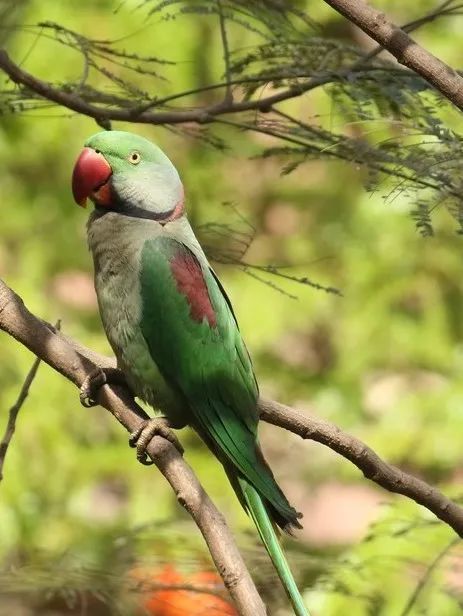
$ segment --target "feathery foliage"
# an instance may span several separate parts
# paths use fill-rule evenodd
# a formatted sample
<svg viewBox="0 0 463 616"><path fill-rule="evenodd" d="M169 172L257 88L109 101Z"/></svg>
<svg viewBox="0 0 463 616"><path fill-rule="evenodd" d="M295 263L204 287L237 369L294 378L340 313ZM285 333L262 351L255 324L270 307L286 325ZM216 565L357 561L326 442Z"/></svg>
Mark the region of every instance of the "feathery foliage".
<svg viewBox="0 0 463 616"><path fill-rule="evenodd" d="M107 114L99 123L109 128L112 112L126 111L128 121L136 122L149 112L153 124L159 123L155 112L172 113L171 121L160 118L159 122L173 130L205 139L212 147L225 148L229 140L218 126L226 124L237 130L253 131L274 137L275 145L261 148L260 155L280 157L284 174L317 159L342 160L363 170L362 177L369 190L381 190L388 202L400 197L406 198L419 231L425 235L432 233L434 212L443 206L455 217L457 230L461 233L463 215L461 165L462 135L448 127L449 105L419 76L389 60L346 42L329 38L313 17L296 8L296 3L267 0L250 3L239 0L165 0L161 2L146 0L138 6L142 26L155 33L165 20L186 19L221 21L222 29L223 57L225 69L219 78L192 88L162 96L159 91L168 89L169 73L177 64L152 45L154 55L145 55L137 50L137 37L125 37L121 40L96 40L51 21L21 28L41 41L52 38L58 45L73 49L81 57L75 79L49 82L50 91L61 91L95 106ZM32 87L6 81L0 91L0 109L3 114L49 108L54 97L45 97ZM302 113L298 117L286 112L285 102L294 98L309 98L319 88L327 98L328 117L315 117ZM462 3L452 0L443 3L441 7L407 25L409 31L440 18L461 14ZM217 113L213 107L220 107L223 96L232 98L231 112ZM187 110L198 112L192 122L184 123L178 115ZM197 104L207 93L209 104ZM343 125L342 131L332 129L334 123Z"/></svg>

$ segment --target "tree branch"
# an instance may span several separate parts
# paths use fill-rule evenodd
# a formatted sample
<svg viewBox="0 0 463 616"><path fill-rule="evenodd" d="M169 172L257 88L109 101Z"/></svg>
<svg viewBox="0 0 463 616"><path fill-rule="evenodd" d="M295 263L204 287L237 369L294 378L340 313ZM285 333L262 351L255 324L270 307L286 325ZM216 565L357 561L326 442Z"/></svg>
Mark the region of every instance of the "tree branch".
<svg viewBox="0 0 463 616"><path fill-rule="evenodd" d="M463 508L429 484L385 462L373 450L360 440L326 421L305 415L298 411L278 402L260 398L259 409L262 420L292 432L306 439L311 439L328 447L353 463L367 478L389 491L406 496L429 510L463 537ZM98 354L60 333L53 333L48 325L27 311L19 297L0 280L0 329L11 335L64 376L79 386L87 374L97 367L106 368L115 366L115 360ZM150 446L149 453L173 487L180 501L192 515L203 533L210 548L219 550L217 557L220 562L220 549L212 540L212 548L208 538L220 538L220 531L213 532L207 525L207 516L212 511L225 531L225 542L223 546L226 557L236 549L221 517L201 488L192 472L172 445L160 437L155 437ZM106 408L130 431L135 429L140 420L148 417L123 388L104 386L99 403ZM182 481L183 472L194 482L192 500L185 503L182 497L183 490L189 495L188 481ZM201 508L205 506L207 515L201 509L197 511L202 498Z"/></svg>
<svg viewBox="0 0 463 616"><path fill-rule="evenodd" d="M307 416L287 406L274 401L261 399L259 406L262 419L272 424L280 427L299 435L304 439L310 439L325 445L349 460L362 471L365 477L391 492L404 495L426 508L451 527L459 536L463 538L463 508L449 499L436 488L417 478L385 462L373 450L360 440L355 437L345 433L341 429L334 425L317 418Z"/></svg>
<svg viewBox="0 0 463 616"><path fill-rule="evenodd" d="M463 3L453 4L453 0L444 0L440 5L431 10L426 14L421 17L401 25L400 27L404 32L409 33L418 29L427 24L442 18L461 14L463 7ZM383 45L379 45L373 49L357 61L352 68L371 60L384 50Z"/></svg>
<svg viewBox="0 0 463 616"><path fill-rule="evenodd" d="M402 29L388 20L385 14L371 7L361 0L324 0L334 9L356 25L395 57L399 63L411 69L422 77L433 86L459 109L463 110L463 78L453 69L418 44Z"/></svg>
<svg viewBox="0 0 463 616"><path fill-rule="evenodd" d="M98 122L123 121L157 125L166 124L170 125L194 122L201 124L205 124L213 122L216 116L232 113L239 113L252 110L266 113L270 111L273 105L298 96L316 87L340 78L340 74L326 73L303 84L298 84L263 98L237 101L225 100L217 104L194 109L167 111L149 112L145 110L161 103L158 101L130 108L103 107L93 104L74 93L70 93L57 88L25 71L12 61L5 49L0 49L0 67L13 82L29 89L45 99L74 111L93 118ZM232 82L226 82L218 87L230 87ZM370 70L380 70L376 67Z"/></svg>
<svg viewBox="0 0 463 616"><path fill-rule="evenodd" d="M266 611L223 517L206 494L193 472L174 446L166 440L156 436L147 447L148 454L172 487L179 502L192 517L203 535L218 571L224 583L242 616L264 616ZM97 356L92 352L83 354L81 345L71 345L67 337L56 331L28 311L19 297L0 280L0 329L12 336L62 375L79 387L87 376L98 367L94 360ZM98 402L105 408L131 433L147 415L135 402L128 392L121 387L105 386L99 391ZM114 365L112 360L103 358L100 367Z"/></svg>
<svg viewBox="0 0 463 616"><path fill-rule="evenodd" d="M299 74L291 74L292 79L298 77L308 79L303 83L298 83L265 97L235 101L232 97L210 106L187 109L178 109L166 111L149 111L154 107L158 107L172 100L213 89L225 89L232 86L265 81L269 82L288 78L287 74L274 74L264 77L242 78L199 88L180 93L131 107L107 107L99 106L79 96L76 92L70 93L38 78L25 71L11 59L5 49L0 49L0 69L16 84L26 88L47 100L94 119L100 124L112 121L121 121L144 124L161 125L172 125L188 123L209 124L215 121L219 116L255 111L266 113L270 112L274 105L300 96L316 88L330 83L343 81L356 73L367 72L392 71L406 75L414 74L403 69L358 65L338 71L325 71L311 76L303 72Z"/></svg>

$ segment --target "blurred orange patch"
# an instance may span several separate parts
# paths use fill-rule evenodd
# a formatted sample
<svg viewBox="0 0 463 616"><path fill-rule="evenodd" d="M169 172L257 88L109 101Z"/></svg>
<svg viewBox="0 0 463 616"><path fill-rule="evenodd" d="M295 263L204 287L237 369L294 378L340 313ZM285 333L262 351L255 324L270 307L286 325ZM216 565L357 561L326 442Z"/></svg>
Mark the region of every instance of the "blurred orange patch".
<svg viewBox="0 0 463 616"><path fill-rule="evenodd" d="M168 565L159 570L141 569L136 569L131 572L132 577L139 583L142 596L142 605L146 613L152 616L220 616L239 616L231 603L220 596L227 593L220 577L216 573L209 571L203 571L190 574L179 573L172 565ZM177 588L182 585L186 588Z"/></svg>

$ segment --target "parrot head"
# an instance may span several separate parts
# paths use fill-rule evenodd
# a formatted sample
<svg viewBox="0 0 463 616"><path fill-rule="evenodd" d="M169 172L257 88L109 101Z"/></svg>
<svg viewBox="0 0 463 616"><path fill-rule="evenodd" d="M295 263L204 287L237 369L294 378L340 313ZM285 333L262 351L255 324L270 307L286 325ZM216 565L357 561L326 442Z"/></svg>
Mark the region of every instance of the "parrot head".
<svg viewBox="0 0 463 616"><path fill-rule="evenodd" d="M75 164L72 177L72 188L74 199L78 205L85 207L89 197L97 208L112 210L158 220L170 220L183 214L183 187L177 171L174 166L161 149L143 137L125 131L102 131L89 138Z"/></svg>

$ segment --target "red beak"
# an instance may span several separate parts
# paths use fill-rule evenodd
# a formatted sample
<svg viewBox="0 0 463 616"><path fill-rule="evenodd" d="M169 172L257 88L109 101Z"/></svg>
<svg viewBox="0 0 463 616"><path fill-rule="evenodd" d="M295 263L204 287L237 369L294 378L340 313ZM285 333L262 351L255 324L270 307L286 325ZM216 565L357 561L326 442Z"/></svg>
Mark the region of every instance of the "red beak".
<svg viewBox="0 0 463 616"><path fill-rule="evenodd" d="M87 198L101 188L109 179L112 173L111 167L102 154L97 152L91 148L85 147L81 153L75 164L72 177L72 190L74 199L79 206L86 207Z"/></svg>

